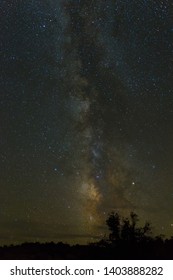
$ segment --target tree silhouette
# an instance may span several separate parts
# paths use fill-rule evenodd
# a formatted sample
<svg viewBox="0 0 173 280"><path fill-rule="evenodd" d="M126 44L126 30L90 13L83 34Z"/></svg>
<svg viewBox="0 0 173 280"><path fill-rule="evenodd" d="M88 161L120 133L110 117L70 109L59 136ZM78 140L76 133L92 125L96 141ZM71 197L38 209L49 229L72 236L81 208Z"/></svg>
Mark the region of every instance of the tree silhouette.
<svg viewBox="0 0 173 280"><path fill-rule="evenodd" d="M109 235L109 239L111 242L120 241L134 242L141 241L148 238L151 233L151 226L149 222L146 222L143 227L139 227L137 226L139 219L137 214L133 212L130 213L130 218L127 217L125 218L120 217L119 213L117 213L111 212L107 220L106 221L106 225L107 223L109 229L111 232Z"/></svg>
<svg viewBox="0 0 173 280"><path fill-rule="evenodd" d="M111 232L109 236L109 239L112 241L121 239L120 238L120 217L118 213L116 213L112 212L109 216L109 217L106 221L107 224L109 229Z"/></svg>

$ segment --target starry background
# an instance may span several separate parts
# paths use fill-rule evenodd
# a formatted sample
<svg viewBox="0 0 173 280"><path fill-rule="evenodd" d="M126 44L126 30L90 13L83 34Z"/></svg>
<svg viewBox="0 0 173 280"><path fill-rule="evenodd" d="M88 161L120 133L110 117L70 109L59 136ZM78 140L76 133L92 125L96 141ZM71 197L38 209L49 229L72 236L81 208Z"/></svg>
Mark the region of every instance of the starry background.
<svg viewBox="0 0 173 280"><path fill-rule="evenodd" d="M152 222L154 234L164 234L169 237L173 234L173 80L173 6L172 1L148 0L134 1L122 0L94 1L78 0L60 1L50 0L14 1L0 0L0 77L1 81L0 98L0 245L30 241L60 241L72 243L86 243L103 237L106 232L105 221L109 212L114 210L125 216L132 210L138 214L142 224L146 219Z"/></svg>

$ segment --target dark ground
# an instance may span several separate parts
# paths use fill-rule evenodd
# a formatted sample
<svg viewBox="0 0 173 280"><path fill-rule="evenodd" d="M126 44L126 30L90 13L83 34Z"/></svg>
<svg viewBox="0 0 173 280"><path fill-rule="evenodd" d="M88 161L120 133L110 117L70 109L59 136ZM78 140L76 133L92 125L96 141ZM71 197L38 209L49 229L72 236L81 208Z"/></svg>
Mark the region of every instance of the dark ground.
<svg viewBox="0 0 173 280"><path fill-rule="evenodd" d="M9 259L14 260L23 260L27 259L36 260L46 259L51 260L74 260L78 259L82 260L101 259L109 260L114 259L164 259L173 259L173 239L163 241L158 239L156 240L152 240L142 243L137 243L127 242L112 244L102 241L98 243L86 245L75 245L71 246L67 244L60 243L56 244L52 242L43 244L37 243L25 243L20 245L12 246L14 245L8 246L0 247L0 260L7 260Z"/></svg>

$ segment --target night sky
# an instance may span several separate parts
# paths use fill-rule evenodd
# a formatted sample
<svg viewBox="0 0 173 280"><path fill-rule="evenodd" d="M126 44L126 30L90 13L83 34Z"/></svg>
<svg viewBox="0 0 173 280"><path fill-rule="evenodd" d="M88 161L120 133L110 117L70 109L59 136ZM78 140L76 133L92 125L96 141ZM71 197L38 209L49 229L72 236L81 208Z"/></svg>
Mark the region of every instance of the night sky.
<svg viewBox="0 0 173 280"><path fill-rule="evenodd" d="M104 236L107 229L105 223L108 214L113 210L126 217L133 210L139 215L141 223L147 220L152 223L153 234L164 234L169 237L173 234L173 4L171 0L134 0L97 0L93 1L79 0L41 0L24 1L18 0L0 0L0 7L0 218L0 245L25 242L26 241L84 243L98 240Z"/></svg>

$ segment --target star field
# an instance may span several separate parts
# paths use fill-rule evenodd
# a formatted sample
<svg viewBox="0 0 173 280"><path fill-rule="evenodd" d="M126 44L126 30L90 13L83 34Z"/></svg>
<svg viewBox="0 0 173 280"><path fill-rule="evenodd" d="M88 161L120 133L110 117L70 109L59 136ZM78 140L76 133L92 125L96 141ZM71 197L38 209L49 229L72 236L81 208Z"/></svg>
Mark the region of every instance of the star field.
<svg viewBox="0 0 173 280"><path fill-rule="evenodd" d="M173 84L172 80L173 60L173 4L169 0L161 1L93 1L41 1L37 0L27 2L16 1L1 1L0 12L0 62L1 68L0 81L1 85L0 94L0 206L0 244L20 243L27 241L65 241L71 243L86 243L102 237L106 232L105 221L109 212L113 210L118 211L123 215L128 215L133 209L139 216L142 222L149 219L153 226L153 233L171 236L173 219L173 156Z"/></svg>

